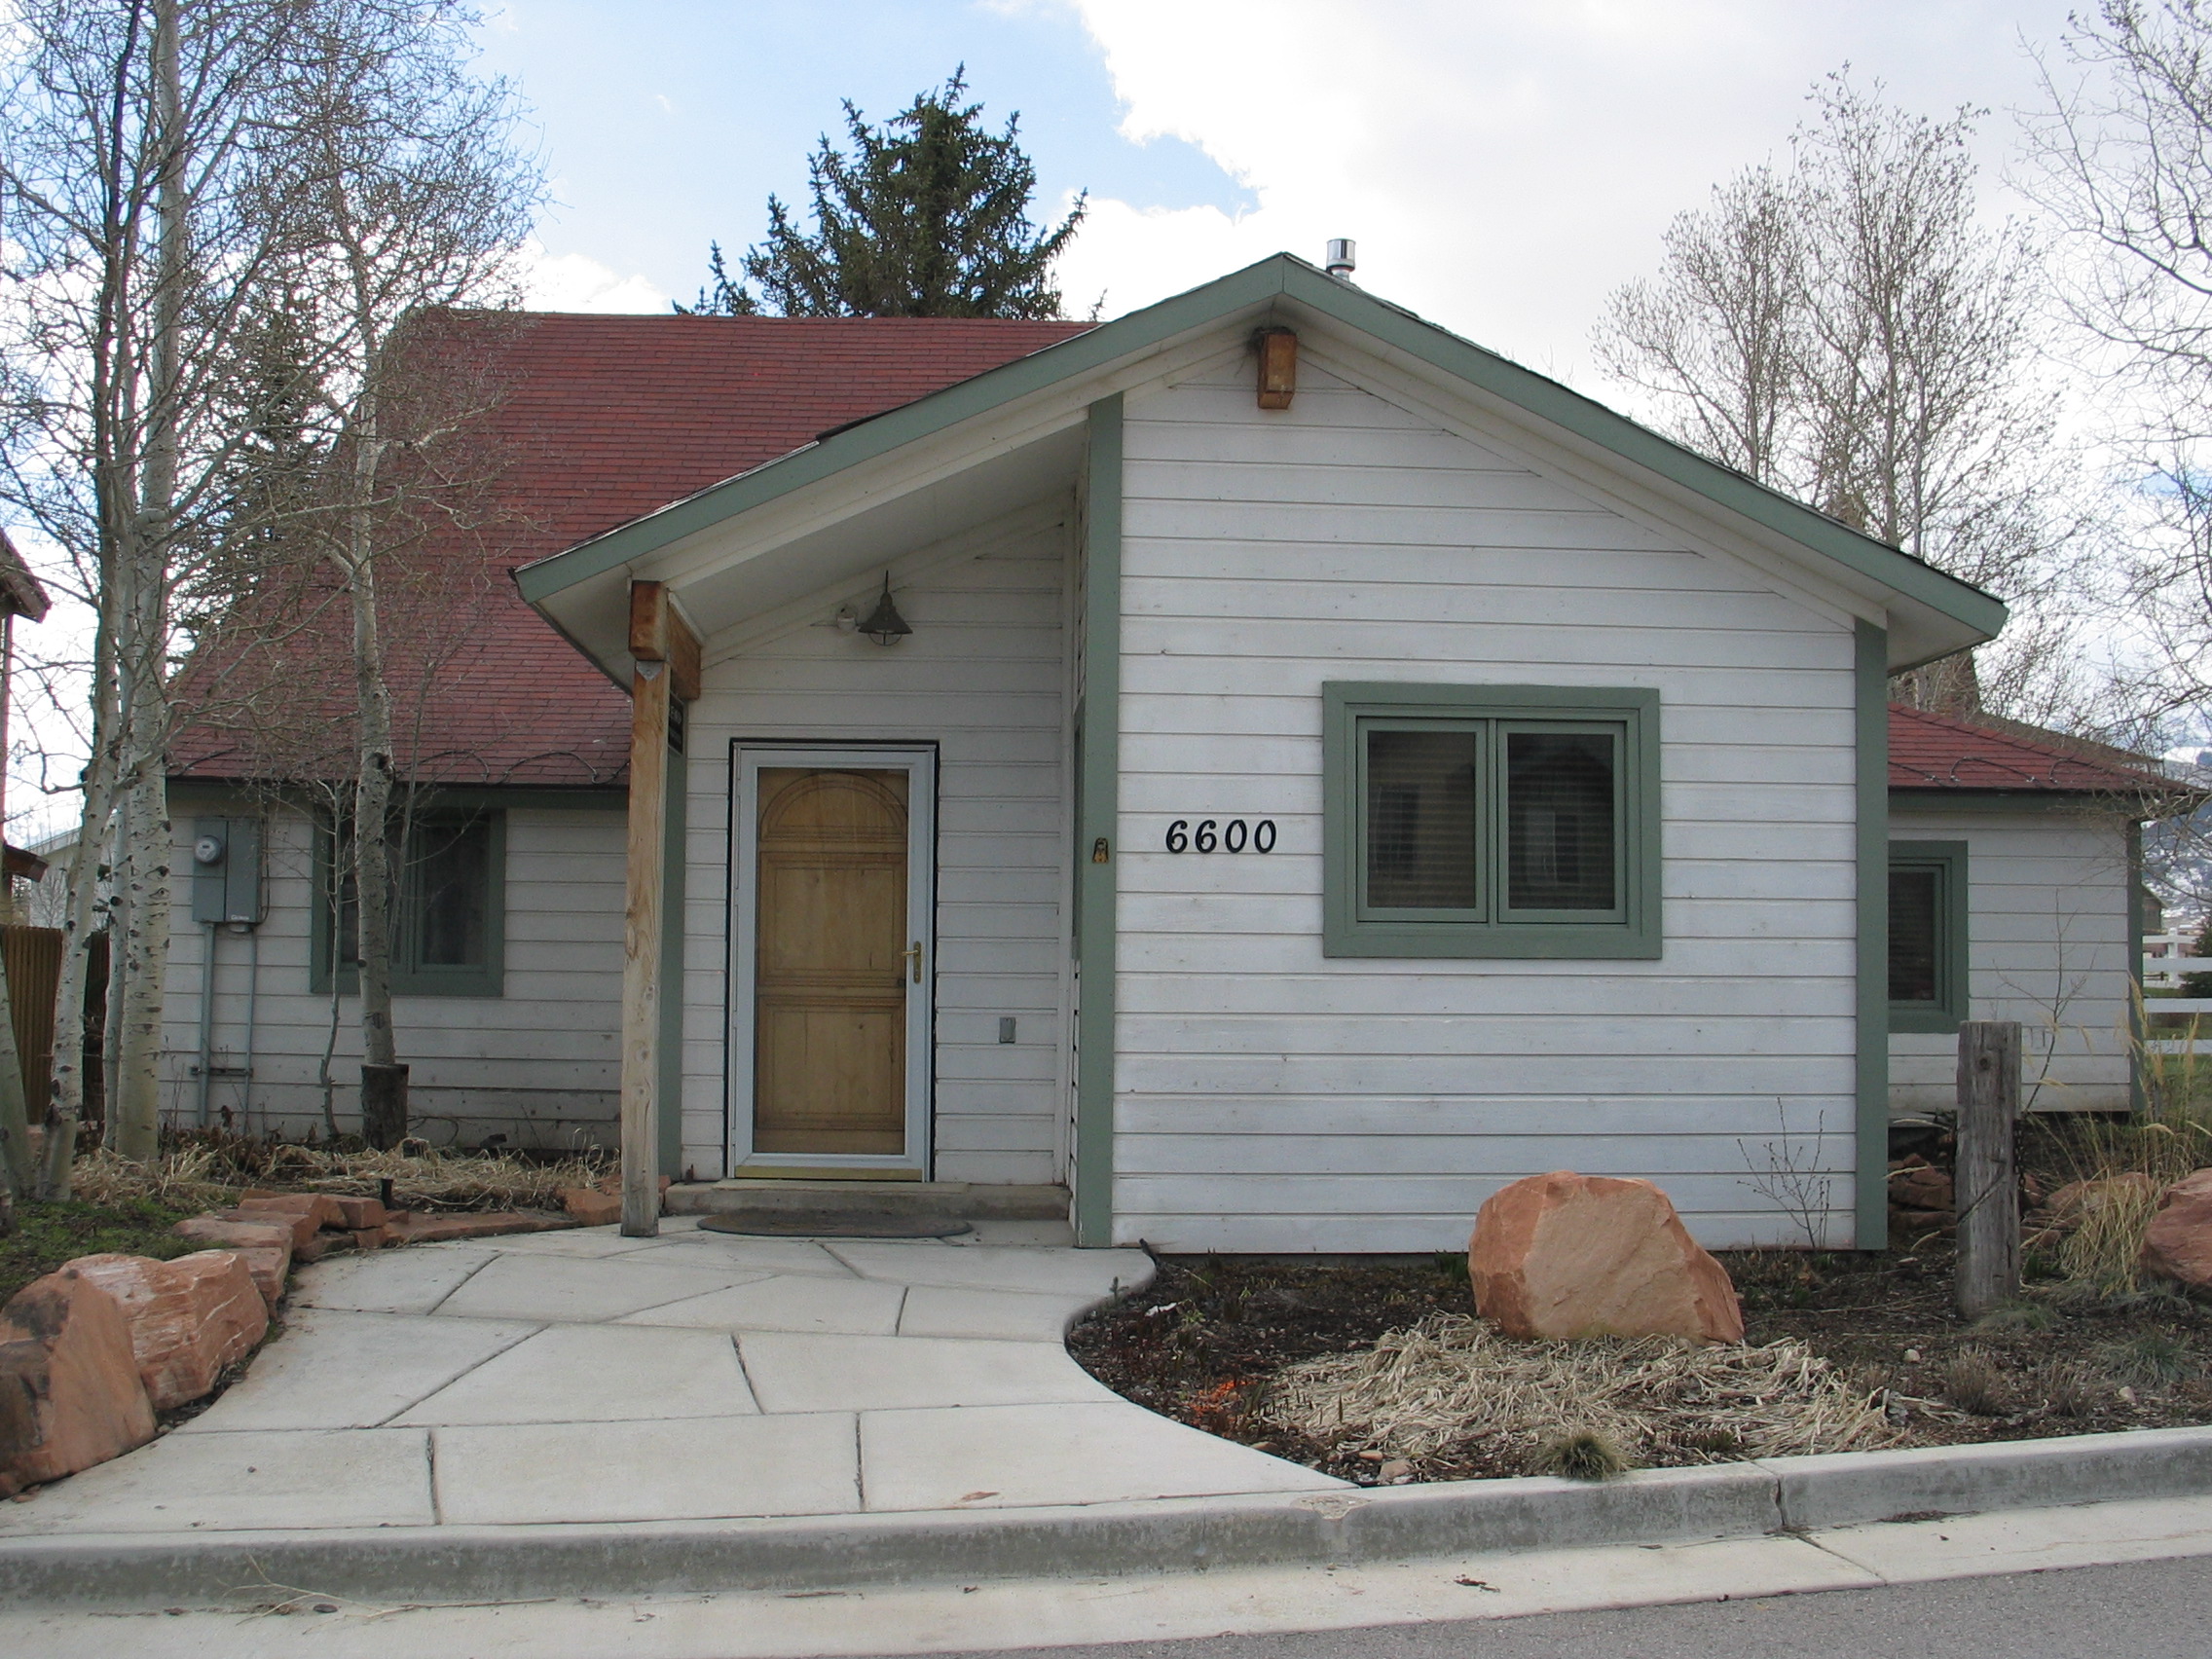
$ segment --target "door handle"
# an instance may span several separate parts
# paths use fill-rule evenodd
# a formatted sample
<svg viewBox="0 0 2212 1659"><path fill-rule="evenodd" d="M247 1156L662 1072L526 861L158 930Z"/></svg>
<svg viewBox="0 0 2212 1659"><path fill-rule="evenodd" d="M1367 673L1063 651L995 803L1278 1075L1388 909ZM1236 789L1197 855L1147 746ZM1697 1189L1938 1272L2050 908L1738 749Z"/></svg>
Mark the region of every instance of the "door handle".
<svg viewBox="0 0 2212 1659"><path fill-rule="evenodd" d="M922 943L916 940L903 953L910 965L912 982L919 985L922 981Z"/></svg>

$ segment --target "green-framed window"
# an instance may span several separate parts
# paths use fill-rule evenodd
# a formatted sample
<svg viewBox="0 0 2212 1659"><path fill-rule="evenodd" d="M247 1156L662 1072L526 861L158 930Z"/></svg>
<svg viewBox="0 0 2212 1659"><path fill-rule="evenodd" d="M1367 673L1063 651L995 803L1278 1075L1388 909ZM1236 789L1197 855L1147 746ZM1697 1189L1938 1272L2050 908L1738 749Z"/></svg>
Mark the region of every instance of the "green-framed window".
<svg viewBox="0 0 2212 1659"><path fill-rule="evenodd" d="M464 813L436 813L418 818L408 830L404 856L394 860L395 899L392 984L394 994L496 998L503 995L505 813L489 810ZM317 832L311 984L314 992L327 995L335 970L341 994L356 994L358 939L350 830L334 833L326 827Z"/></svg>
<svg viewBox="0 0 2212 1659"><path fill-rule="evenodd" d="M1324 952L1330 956L1655 958L1661 954L1658 693L1650 689L1332 682L1324 692Z"/></svg>
<svg viewBox="0 0 2212 1659"><path fill-rule="evenodd" d="M1889 903L1889 1028L1893 1033L1955 1034L1969 1013L1969 849L1965 841L1894 841L1890 843Z"/></svg>

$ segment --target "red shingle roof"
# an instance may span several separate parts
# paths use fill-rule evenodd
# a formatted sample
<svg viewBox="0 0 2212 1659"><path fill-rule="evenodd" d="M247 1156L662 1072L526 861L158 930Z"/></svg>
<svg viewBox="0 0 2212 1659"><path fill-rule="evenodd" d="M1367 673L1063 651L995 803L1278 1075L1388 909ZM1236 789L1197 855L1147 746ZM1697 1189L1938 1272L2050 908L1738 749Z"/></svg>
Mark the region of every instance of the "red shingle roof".
<svg viewBox="0 0 2212 1659"><path fill-rule="evenodd" d="M466 644L410 647L403 616L391 623L394 696L405 706L410 680L424 687L398 714L400 729L419 733L407 762L425 780L467 784L603 785L617 781L628 755L628 699L519 599L508 572L807 444L826 430L874 416L1084 331L1078 322L928 318L829 320L643 315L461 313L448 319L484 348L499 399L485 423L489 452L499 457L490 533L424 550L479 563L487 579L472 589ZM352 709L340 603L307 645L295 643L285 683L341 718ZM172 775L243 778L269 769L255 755L254 732L190 729L172 747Z"/></svg>
<svg viewBox="0 0 2212 1659"><path fill-rule="evenodd" d="M1890 761L1889 784L1893 791L1988 791L2120 794L2170 793L2183 787L2153 771L2103 758L2057 733L2028 735L2021 729L2002 729L1943 717L1894 703L1889 708Z"/></svg>

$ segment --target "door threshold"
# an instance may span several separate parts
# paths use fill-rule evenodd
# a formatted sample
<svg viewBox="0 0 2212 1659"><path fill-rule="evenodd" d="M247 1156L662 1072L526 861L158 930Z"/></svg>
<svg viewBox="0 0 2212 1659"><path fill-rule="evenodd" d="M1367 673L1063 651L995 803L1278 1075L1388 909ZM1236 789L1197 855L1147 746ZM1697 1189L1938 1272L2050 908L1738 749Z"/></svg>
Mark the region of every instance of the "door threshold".
<svg viewBox="0 0 2212 1659"><path fill-rule="evenodd" d="M874 1183L864 1189L850 1180L747 1178L672 1185L666 1196L667 1212L673 1215L754 1213L820 1208L828 1197L839 1199L849 1206L890 1214L957 1216L966 1219L1038 1220L1066 1221L1071 1199L1066 1187L910 1181Z"/></svg>
<svg viewBox="0 0 2212 1659"><path fill-rule="evenodd" d="M740 1166L719 1185L797 1180L824 1182L881 1181L919 1183L924 1180L922 1170L907 1168L833 1165L779 1165L756 1164Z"/></svg>

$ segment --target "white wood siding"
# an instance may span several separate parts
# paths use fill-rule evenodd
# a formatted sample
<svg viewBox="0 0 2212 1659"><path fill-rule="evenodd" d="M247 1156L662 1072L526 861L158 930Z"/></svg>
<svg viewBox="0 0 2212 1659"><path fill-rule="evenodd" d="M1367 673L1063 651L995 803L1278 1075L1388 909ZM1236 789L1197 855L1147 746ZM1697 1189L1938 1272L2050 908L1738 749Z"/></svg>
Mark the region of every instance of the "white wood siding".
<svg viewBox="0 0 2212 1659"><path fill-rule="evenodd" d="M394 1011L399 1056L409 1065L414 1130L438 1145L475 1145L498 1133L519 1148L613 1143L617 1102L618 1031L624 893L622 811L507 810L503 997L396 997ZM317 1072L330 1028L331 999L309 990L313 842L306 819L280 814L267 828L267 919L261 928L250 1087L220 1070L245 1064L251 940L225 933L218 947L210 1116L229 1110L234 1127L297 1137L322 1123ZM177 871L165 1030L163 1111L170 1123L197 1122L199 1037L206 929L191 921L191 847L197 811L176 813ZM358 1129L359 1003L342 997L333 1073L341 1082L334 1102L342 1129Z"/></svg>
<svg viewBox="0 0 2212 1659"><path fill-rule="evenodd" d="M1893 799L1891 832L1897 840L1962 840L1968 843L1970 878L1969 951L1972 1018L2018 1020L2023 1026L2023 1101L2033 1111L2125 1110L2130 1106L2130 943L2126 826L2108 814L2073 811L1945 810L1940 804ZM1945 1035L1894 1034L1891 1041L1891 1109L1895 1114L1950 1108L1956 1101L1956 1038Z"/></svg>
<svg viewBox="0 0 2212 1659"><path fill-rule="evenodd" d="M888 649L832 626L835 599L826 599L815 621L716 661L719 642L710 641L702 696L690 712L683 1110L684 1161L706 1178L724 1167L729 756L737 738L880 743L934 741L940 745L939 894L936 992L935 1178L944 1181L1043 1184L1059 1179L1057 1118L1064 1088L1065 913L1069 883L1064 631L1068 537L1065 524L893 586L914 635ZM998 1043L999 1018L1016 1018L1016 1042Z"/></svg>
<svg viewBox="0 0 2212 1659"><path fill-rule="evenodd" d="M1116 1238L1172 1250L1401 1251L1462 1248L1476 1208L1505 1181L1553 1168L1652 1176L1709 1244L1786 1241L1796 1230L1749 1181L1778 1141L1800 1169L1830 1174L1828 1239L1847 1243L1854 1156L1855 940L1853 641L1848 623L1774 592L1740 566L1679 546L1556 482L1309 362L1291 412L1257 411L1247 364L1235 364L1127 404L1119 920ZM1321 952L1321 683L1335 680L1653 686L1662 694L1665 956L1656 962L1325 960ZM1161 848L1168 822L1272 816L1281 838L1272 856L1170 856Z"/></svg>

